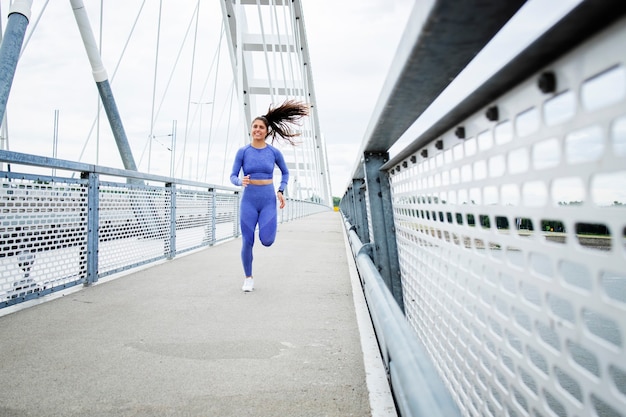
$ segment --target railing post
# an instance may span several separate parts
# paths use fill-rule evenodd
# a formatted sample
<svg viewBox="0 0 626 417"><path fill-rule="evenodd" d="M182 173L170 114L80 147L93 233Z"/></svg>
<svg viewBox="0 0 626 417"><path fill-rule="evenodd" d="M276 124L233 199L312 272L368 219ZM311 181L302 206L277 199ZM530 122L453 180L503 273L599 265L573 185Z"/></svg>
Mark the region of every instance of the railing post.
<svg viewBox="0 0 626 417"><path fill-rule="evenodd" d="M166 183L166 187L169 191L170 201L169 238L166 244L166 255L167 259L174 259L176 252L176 185L173 183Z"/></svg>
<svg viewBox="0 0 626 417"><path fill-rule="evenodd" d="M353 224L355 225L357 234L363 242L370 242L369 230L368 227L367 218L366 195L365 197L366 188L364 179L353 179L352 193L353 205L353 216L354 214Z"/></svg>
<svg viewBox="0 0 626 417"><path fill-rule="evenodd" d="M352 222L352 218L353 214L351 210L352 205L352 194L351 189L353 188L349 185L339 203L339 209L342 213L345 218Z"/></svg>
<svg viewBox="0 0 626 417"><path fill-rule="evenodd" d="M99 175L95 173L85 173L81 174L83 178L88 178L88 189L87 236L87 249L86 260L87 268L86 285L92 284L98 281L98 262L99 240Z"/></svg>
<svg viewBox="0 0 626 417"><path fill-rule="evenodd" d="M210 211L212 215L210 216L211 226L211 236L209 242L210 246L214 245L216 241L216 229L217 207L217 193L215 188L208 188L211 195L211 209Z"/></svg>
<svg viewBox="0 0 626 417"><path fill-rule="evenodd" d="M364 166L366 186L365 192L369 208L369 214L371 221L370 240L374 245L374 260L384 281L401 309L404 310L401 280L393 216L393 210L391 202L391 194L389 181L384 173L380 171L380 167L389 159L388 152L365 152L364 157Z"/></svg>

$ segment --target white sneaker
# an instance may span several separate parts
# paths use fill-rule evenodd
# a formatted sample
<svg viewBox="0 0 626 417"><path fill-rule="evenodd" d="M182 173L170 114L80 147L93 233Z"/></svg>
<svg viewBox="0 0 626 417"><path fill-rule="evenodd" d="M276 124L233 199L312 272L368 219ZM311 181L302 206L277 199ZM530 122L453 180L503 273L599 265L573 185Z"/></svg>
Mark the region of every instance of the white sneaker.
<svg viewBox="0 0 626 417"><path fill-rule="evenodd" d="M253 278L245 278L244 281L244 283L242 287L242 291L247 292L249 292L253 291L254 287L254 282Z"/></svg>

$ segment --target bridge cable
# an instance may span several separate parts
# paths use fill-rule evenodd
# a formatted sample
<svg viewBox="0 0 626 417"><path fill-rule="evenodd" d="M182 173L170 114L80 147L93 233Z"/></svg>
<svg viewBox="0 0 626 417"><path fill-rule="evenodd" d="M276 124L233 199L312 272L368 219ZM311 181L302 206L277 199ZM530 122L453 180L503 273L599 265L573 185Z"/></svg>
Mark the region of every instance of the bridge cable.
<svg viewBox="0 0 626 417"><path fill-rule="evenodd" d="M111 77L110 78L110 82L112 86L120 65L135 29L140 16L141 16L146 0L144 0L141 5L137 14L126 41ZM99 116L97 114L93 121L90 129L82 149L77 160L81 161L85 151L95 127Z"/></svg>
<svg viewBox="0 0 626 417"><path fill-rule="evenodd" d="M158 69L158 62L160 46L160 38L162 18L162 0L160 0L159 3L157 26L156 42L155 51L154 72L153 81L152 96L151 109L150 128L148 146L148 161L147 172L150 173L151 163L151 156L152 144L154 133L154 126L155 120L154 116L155 108L155 104L156 88Z"/></svg>
<svg viewBox="0 0 626 417"><path fill-rule="evenodd" d="M268 80L270 92L270 99L272 104L278 104L274 102L274 92L272 80L272 76L270 70L268 54L267 45L265 37L265 32L263 22L263 16L262 16L260 0L256 0L257 5L257 9L259 17L261 32L261 36L263 47L264 57Z"/></svg>
<svg viewBox="0 0 626 417"><path fill-rule="evenodd" d="M169 90L173 77L181 56L183 49L185 43L190 31L191 25L195 16L195 9L188 24L187 29L184 36L179 49L171 71L163 94L158 108L154 118L155 121L158 120L158 116L165 100L165 96ZM148 145L149 137L144 146L140 160L140 164L142 160Z"/></svg>
<svg viewBox="0 0 626 417"><path fill-rule="evenodd" d="M219 70L220 66L219 65L221 53L222 43L223 36L225 32L225 26L223 20L222 22L217 51L217 58L213 91L212 102L214 103L211 108L210 126L209 133L207 149L206 158L204 168L204 181L207 182L207 177L209 158L213 128L214 115L216 99L218 80Z"/></svg>
<svg viewBox="0 0 626 417"><path fill-rule="evenodd" d="M214 55L206 77L200 94L200 99L198 100L202 101L210 76L212 69L216 64L217 57L219 52L217 49ZM195 120L195 119L199 112L199 108L196 108L196 109L191 120L191 124L192 126ZM184 158L183 154L180 158ZM182 177L183 173L181 170L181 175Z"/></svg>
<svg viewBox="0 0 626 417"><path fill-rule="evenodd" d="M46 1L43 6L41 11L32 26L29 24L31 27L29 31L28 35L24 41L20 52L20 59L24 52L28 43L34 32L48 5L49 1L50 0L46 0Z"/></svg>
<svg viewBox="0 0 626 417"><path fill-rule="evenodd" d="M221 184L225 183L224 173L226 172L226 164L228 152L229 139L230 133L231 121L233 100L236 92L235 79L233 78L229 94L230 98L228 109L229 109L228 116L226 136L225 147L224 152L222 173Z"/></svg>
<svg viewBox="0 0 626 417"><path fill-rule="evenodd" d="M99 164L100 135L100 116L102 107L100 94L97 94L96 97L97 101L96 106L96 110L97 114L96 118L97 122L96 135L96 164ZM100 0L100 5L99 38L99 42L98 51L100 56L102 56L102 45L103 23L103 10L104 4L103 0Z"/></svg>
<svg viewBox="0 0 626 417"><path fill-rule="evenodd" d="M294 96L302 94L296 92L301 91L302 90L297 88L296 75L300 75L293 69L298 65L300 56L298 52L296 34L295 19L293 19L294 13L293 5L289 2L289 16L293 17L289 19L293 38L293 48L296 58L292 58L292 54L288 54L290 63L291 76L294 92ZM295 165L294 182L295 188L294 193L296 198L300 199L302 198L300 182L301 180L300 173L299 155L306 161L306 155L301 148L296 148L294 151L294 159ZM290 27L287 24L287 13L285 10L283 14L286 27Z"/></svg>
<svg viewBox="0 0 626 417"><path fill-rule="evenodd" d="M279 41L278 43L280 48L278 52L278 55L280 59L283 76L284 91L284 95L289 99L289 93L290 91L288 87L288 82L285 69L285 64L283 56L282 45L280 44L281 34L279 24L279 20L277 12L277 8L275 4L274 0L271 1L272 5L274 14L273 15L273 21L275 25L276 33L277 37ZM285 37L285 38L289 44L288 34ZM289 49L287 45L286 53L289 53Z"/></svg>
<svg viewBox="0 0 626 417"><path fill-rule="evenodd" d="M198 25L200 0L198 0L196 4L195 13L195 19L194 38L192 52L191 64L189 82L189 87L187 101L186 117L185 134L183 144L183 149L181 167L181 177L184 177L184 168L186 149L188 137L189 129L189 114L191 102L191 95L193 83L193 79L195 64L196 45ZM190 180L191 178L191 171L190 173Z"/></svg>

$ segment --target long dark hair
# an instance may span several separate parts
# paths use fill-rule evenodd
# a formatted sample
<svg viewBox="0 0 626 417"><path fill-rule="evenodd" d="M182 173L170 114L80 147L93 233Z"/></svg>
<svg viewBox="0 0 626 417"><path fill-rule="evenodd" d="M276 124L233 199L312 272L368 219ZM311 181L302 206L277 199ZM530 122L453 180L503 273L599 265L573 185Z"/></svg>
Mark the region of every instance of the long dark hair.
<svg viewBox="0 0 626 417"><path fill-rule="evenodd" d="M255 120L262 120L268 129L268 136L272 137L272 145L276 139L285 141L292 145L297 144L293 139L301 133L293 130L293 125L298 124L303 117L308 116L309 112L309 107L307 104L293 100L288 100L277 107L270 106L266 114L255 118Z"/></svg>

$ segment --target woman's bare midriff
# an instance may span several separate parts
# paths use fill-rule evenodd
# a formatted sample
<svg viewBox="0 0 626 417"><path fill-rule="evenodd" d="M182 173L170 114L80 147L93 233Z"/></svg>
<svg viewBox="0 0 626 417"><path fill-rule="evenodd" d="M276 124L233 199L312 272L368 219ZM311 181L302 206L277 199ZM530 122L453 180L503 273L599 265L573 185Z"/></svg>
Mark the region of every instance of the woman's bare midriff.
<svg viewBox="0 0 626 417"><path fill-rule="evenodd" d="M273 184L273 180L271 179L250 179L249 182L249 184L254 185L266 185Z"/></svg>

